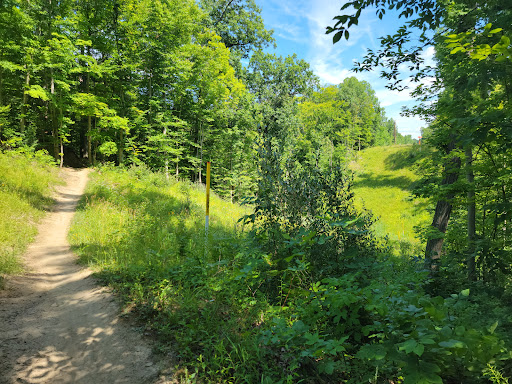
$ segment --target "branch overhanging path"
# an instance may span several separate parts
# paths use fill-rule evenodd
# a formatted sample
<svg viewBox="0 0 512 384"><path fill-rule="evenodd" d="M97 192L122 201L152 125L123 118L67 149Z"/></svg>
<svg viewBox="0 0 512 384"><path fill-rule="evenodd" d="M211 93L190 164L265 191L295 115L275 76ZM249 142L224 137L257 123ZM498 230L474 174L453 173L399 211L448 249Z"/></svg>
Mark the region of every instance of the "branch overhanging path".
<svg viewBox="0 0 512 384"><path fill-rule="evenodd" d="M40 225L37 238L27 251L24 260L29 270L26 274L7 279L5 289L0 291L0 384L27 383L92 383L96 384L127 383L163 383L164 378L158 378L159 364L152 361L151 349L134 329L119 319L119 307L107 290L96 285L90 270L79 266L66 238L72 218L87 181L89 170L63 169L63 176L68 185L57 188L56 204Z"/></svg>

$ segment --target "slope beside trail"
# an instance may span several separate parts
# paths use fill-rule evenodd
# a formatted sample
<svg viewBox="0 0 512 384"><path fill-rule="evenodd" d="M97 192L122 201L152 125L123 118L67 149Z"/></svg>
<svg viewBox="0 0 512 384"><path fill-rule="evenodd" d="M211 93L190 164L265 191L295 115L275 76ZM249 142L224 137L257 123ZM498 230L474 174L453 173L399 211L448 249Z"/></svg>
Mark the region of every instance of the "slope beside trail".
<svg viewBox="0 0 512 384"><path fill-rule="evenodd" d="M73 214L86 185L89 170L64 169L62 173L67 185L57 188L55 207L40 225L38 237L25 254L25 264L30 272L6 280L5 289L0 291L0 384L27 383L85 383L89 384L136 383L162 383L165 378L158 378L159 364L154 362L151 349L129 323L118 318L119 309L114 299L105 288L97 287L89 269L78 266L66 238Z"/></svg>

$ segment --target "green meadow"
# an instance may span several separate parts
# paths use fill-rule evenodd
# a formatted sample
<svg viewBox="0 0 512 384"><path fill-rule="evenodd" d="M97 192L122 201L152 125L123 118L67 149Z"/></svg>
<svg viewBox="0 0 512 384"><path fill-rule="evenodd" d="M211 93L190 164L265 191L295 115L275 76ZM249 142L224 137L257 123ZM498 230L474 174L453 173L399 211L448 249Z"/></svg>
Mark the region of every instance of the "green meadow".
<svg viewBox="0 0 512 384"><path fill-rule="evenodd" d="M378 220L372 225L377 237L387 236L396 252L408 254L421 252L422 243L419 237L419 228L428 224L431 219L431 215L428 210L428 203L425 199L413 197L412 189L420 177L417 169L427 150L416 145L395 145L397 146L374 147L363 150L358 155L356 161L352 162L351 167L354 172L354 182L353 189L356 205L360 208L364 207L372 212Z"/></svg>
<svg viewBox="0 0 512 384"><path fill-rule="evenodd" d="M377 236L388 236L388 247L384 247L351 217L340 218L328 228L328 236L304 230L289 235L282 223L262 232L262 218L245 228L239 218L253 216L253 207L234 204L211 193L209 232L205 232L205 187L186 181L169 179L142 166L126 168L104 165L91 172L88 186L74 217L68 238L81 263L93 268L97 278L115 290L122 304L122 316L134 317L143 332L154 340L156 350L171 366L175 383L330 383L395 382L436 383L462 376L467 383L481 383L482 375L498 371L500 359L508 358L505 333L494 332L499 322L478 317L485 306L472 301L469 288L443 297L426 294L421 286L426 276L410 258L421 246L413 228L428 223L427 201L412 199L411 193L423 155L416 146L366 149L352 165L356 173L353 190L359 206L369 208L379 218L373 225ZM34 159L13 154L0 157L2 173L2 192L10 196L2 212L16 212L14 219L30 223L33 228L24 235L28 242L35 233L34 225L51 203L51 186L57 182L57 169ZM346 249L338 266L344 270L340 273L320 275L319 270L328 264L312 264L321 256L328 262L338 256L323 251L340 240ZM264 247L266 240L282 230L283 240L277 249ZM22 265L3 256L4 273L19 271ZM17 245L21 234L3 236ZM20 207L30 207L35 213L29 218ZM497 319L507 327L507 319L504 311ZM389 258L390 249L399 257ZM354 250L355 241L362 251ZM13 164L25 172L17 172ZM19 197L23 203L13 203Z"/></svg>

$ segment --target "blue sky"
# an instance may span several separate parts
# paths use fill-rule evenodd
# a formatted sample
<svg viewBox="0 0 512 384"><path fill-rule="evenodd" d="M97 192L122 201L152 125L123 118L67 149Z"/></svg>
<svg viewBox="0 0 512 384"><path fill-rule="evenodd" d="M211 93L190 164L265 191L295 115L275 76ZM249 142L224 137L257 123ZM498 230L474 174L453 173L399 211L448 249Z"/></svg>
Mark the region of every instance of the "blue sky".
<svg viewBox="0 0 512 384"><path fill-rule="evenodd" d="M286 56L295 53L301 58L310 63L311 67L323 84L337 84L347 77L354 76L361 80L365 80L370 83L385 110L387 116L396 120L399 132L405 135L410 134L416 139L420 134L420 128L427 124L418 118L409 118L400 116L400 112L403 106L411 106L415 104L407 90L401 92L389 90L385 88L386 81L379 78L378 72L351 73L354 61L361 60L368 48L376 50L379 44L378 37L392 33L404 21L399 19L395 13L386 14L383 19L379 20L374 11L367 11L362 13L358 26L351 27L349 40L342 39L336 44L332 45L332 35L325 35L326 26L333 25L332 18L340 13L339 9L343 5L343 0L255 0L262 10L262 15L267 29L273 29L277 45L276 54ZM424 51L424 56L429 62L434 54L433 47Z"/></svg>

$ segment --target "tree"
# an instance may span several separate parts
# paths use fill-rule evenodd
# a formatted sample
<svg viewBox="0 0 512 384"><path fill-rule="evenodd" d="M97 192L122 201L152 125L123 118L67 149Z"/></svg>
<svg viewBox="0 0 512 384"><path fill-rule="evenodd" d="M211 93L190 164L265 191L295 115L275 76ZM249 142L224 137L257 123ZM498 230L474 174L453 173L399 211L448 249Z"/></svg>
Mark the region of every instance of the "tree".
<svg viewBox="0 0 512 384"><path fill-rule="evenodd" d="M345 79L339 86L339 97L347 103L351 115L350 124L350 138L354 146L359 150L373 144L378 130L382 123L382 109L373 89L369 83L365 81L360 81L353 77Z"/></svg>
<svg viewBox="0 0 512 384"><path fill-rule="evenodd" d="M469 255L467 261L470 278L475 260L474 239L476 235L474 228L476 217L472 200L478 200L478 180L471 168L475 166L475 159L485 159L482 155L475 157L473 153L474 147L490 159L508 152L510 145L510 107L508 89L511 67L509 48L510 39L505 28L510 25L511 11L503 9L500 2L492 0L483 3L474 1L420 1L370 0L346 3L342 9L354 6L355 13L335 17L336 24L328 29L327 33L334 33L334 43L344 36L349 39L348 28L357 25L361 12L367 8L374 7L379 17L383 17L387 9L397 9L407 21L394 34L381 38L381 47L377 52L369 51L363 61L357 64L357 70L366 70L384 66L382 76L390 80L389 87L402 90L399 66L406 64L417 82L427 76L435 76L436 80L431 86L419 85L413 93L424 103L410 112L420 114L434 122L433 142L444 152L444 175L439 192L434 194L438 199L432 227L438 232L428 240L426 248L427 267L435 269L435 261L441 257L444 236L456 197L465 194L468 198L468 236L467 247ZM436 46L438 65L434 68L423 66L422 51L429 43ZM467 183L462 189L458 182L462 161L465 155ZM498 190L505 188L508 182L501 179L496 186ZM509 207L508 197L503 193L500 204ZM413 31L417 31L418 39L416 44L412 43ZM503 211L499 215L506 221ZM497 222L502 222L496 215Z"/></svg>
<svg viewBox="0 0 512 384"><path fill-rule="evenodd" d="M199 5L208 15L206 26L216 32L220 37L225 46L236 56L243 58L247 58L251 51L255 51L262 50L275 42L272 37L273 31L266 30L261 15L261 10L256 4L254 0L200 0Z"/></svg>

